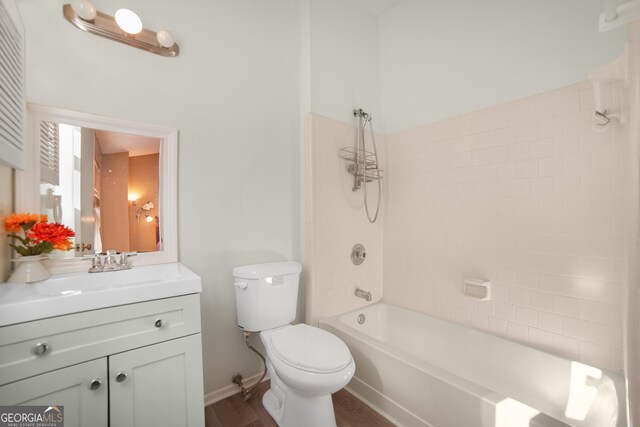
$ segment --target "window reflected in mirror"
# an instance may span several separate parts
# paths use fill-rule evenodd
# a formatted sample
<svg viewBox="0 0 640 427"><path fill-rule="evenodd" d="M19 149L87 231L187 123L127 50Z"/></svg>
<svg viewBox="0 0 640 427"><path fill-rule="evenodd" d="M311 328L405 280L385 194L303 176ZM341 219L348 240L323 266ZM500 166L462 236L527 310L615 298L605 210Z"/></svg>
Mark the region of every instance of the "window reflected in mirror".
<svg viewBox="0 0 640 427"><path fill-rule="evenodd" d="M75 250L57 255L62 257L90 255L112 249L122 252L150 252L162 250L162 239L160 233L159 200L159 166L161 139L139 135L87 128L43 121L40 125L41 177L40 189L41 213L49 215L49 220L62 223L76 231Z"/></svg>

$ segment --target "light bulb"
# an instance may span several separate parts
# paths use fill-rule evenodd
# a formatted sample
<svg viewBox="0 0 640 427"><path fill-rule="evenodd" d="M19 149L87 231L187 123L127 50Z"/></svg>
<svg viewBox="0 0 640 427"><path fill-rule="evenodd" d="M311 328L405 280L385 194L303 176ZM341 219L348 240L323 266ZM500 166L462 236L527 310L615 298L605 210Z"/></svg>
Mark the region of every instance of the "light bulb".
<svg viewBox="0 0 640 427"><path fill-rule="evenodd" d="M146 223L147 221L149 223L153 221L153 217L147 214L145 214L146 219L145 217Z"/></svg>
<svg viewBox="0 0 640 427"><path fill-rule="evenodd" d="M84 20L91 21L95 19L97 12L95 5L89 0L71 0L71 6L75 14L79 17Z"/></svg>
<svg viewBox="0 0 640 427"><path fill-rule="evenodd" d="M170 31L166 30L159 30L157 33L157 37L156 37L159 44L163 47L168 48L172 47L175 43L174 37L172 33Z"/></svg>
<svg viewBox="0 0 640 427"><path fill-rule="evenodd" d="M129 34L135 35L141 32L142 28L142 23L139 17L132 11L128 9L118 9L115 14L115 19L118 26L124 31Z"/></svg>

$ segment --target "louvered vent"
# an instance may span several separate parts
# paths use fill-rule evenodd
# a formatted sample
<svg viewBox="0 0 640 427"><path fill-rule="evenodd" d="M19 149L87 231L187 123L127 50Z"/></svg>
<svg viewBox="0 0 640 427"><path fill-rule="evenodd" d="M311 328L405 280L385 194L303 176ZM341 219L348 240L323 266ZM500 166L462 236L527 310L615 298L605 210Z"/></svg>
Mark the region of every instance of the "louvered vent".
<svg viewBox="0 0 640 427"><path fill-rule="evenodd" d="M24 55L24 43L22 29L16 10L14 1L1 0L0 5L0 163L5 163L14 168L23 169L24 165L24 128L25 124Z"/></svg>
<svg viewBox="0 0 640 427"><path fill-rule="evenodd" d="M58 123L43 121L40 122L40 133L39 137L40 143L40 164L41 168L40 177L41 181L55 185L59 185L59 128Z"/></svg>

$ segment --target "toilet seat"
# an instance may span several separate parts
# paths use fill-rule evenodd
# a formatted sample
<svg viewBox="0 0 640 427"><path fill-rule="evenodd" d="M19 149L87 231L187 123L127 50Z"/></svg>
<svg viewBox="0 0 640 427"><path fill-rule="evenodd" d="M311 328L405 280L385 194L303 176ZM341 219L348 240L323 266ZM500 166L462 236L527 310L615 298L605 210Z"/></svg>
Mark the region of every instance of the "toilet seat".
<svg viewBox="0 0 640 427"><path fill-rule="evenodd" d="M333 373L345 368L352 362L352 357L345 343L337 337L327 331L304 324L298 324L275 331L270 335L270 341L273 353L279 360L294 368L308 372L317 373Z"/></svg>

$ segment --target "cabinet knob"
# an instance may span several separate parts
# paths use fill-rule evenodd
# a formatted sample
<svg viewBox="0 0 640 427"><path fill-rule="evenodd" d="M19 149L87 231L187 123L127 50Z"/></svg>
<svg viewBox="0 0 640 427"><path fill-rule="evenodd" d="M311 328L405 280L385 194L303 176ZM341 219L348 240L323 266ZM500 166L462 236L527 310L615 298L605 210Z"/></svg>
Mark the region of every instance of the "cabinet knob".
<svg viewBox="0 0 640 427"><path fill-rule="evenodd" d="M43 355L49 351L50 347L45 343L38 343L31 348L31 353L37 356Z"/></svg>
<svg viewBox="0 0 640 427"><path fill-rule="evenodd" d="M117 373L115 378L117 382L122 382L126 380L127 376L128 375L124 372L122 371Z"/></svg>
<svg viewBox="0 0 640 427"><path fill-rule="evenodd" d="M102 381L99 379L96 379L92 380L89 387L92 391L100 388L102 384Z"/></svg>
<svg viewBox="0 0 640 427"><path fill-rule="evenodd" d="M160 328L165 324L165 321L162 319L156 319L155 323L155 327Z"/></svg>

